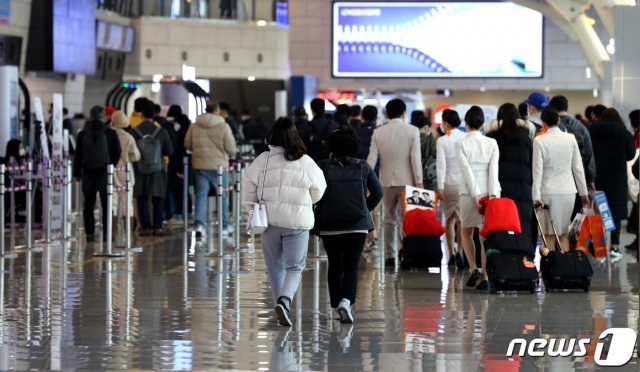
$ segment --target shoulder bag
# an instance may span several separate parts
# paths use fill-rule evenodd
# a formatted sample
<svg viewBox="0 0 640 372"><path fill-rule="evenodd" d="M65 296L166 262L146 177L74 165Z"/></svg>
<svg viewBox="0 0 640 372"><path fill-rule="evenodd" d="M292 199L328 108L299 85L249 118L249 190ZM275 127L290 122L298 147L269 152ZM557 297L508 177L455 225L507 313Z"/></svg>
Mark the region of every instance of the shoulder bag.
<svg viewBox="0 0 640 372"><path fill-rule="evenodd" d="M270 156L270 152L268 152L267 157L263 171L263 176L262 185L261 189L260 196L257 203L253 203L253 208L249 212L249 213L246 225L247 230L250 234L255 235L263 233L268 227L268 221L266 209L263 199L264 190L266 178L266 173Z"/></svg>

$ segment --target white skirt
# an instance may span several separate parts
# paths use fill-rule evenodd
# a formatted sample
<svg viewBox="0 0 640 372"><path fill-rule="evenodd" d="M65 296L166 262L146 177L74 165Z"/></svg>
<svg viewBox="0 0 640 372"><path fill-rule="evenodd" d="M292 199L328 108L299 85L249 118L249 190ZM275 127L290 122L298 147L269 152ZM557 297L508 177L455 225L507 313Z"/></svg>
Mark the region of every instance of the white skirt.
<svg viewBox="0 0 640 372"><path fill-rule="evenodd" d="M549 206L549 211L557 232L560 235L568 234L571 223L571 215L573 211L575 203L575 194L564 194L560 195L542 195L541 197L545 204ZM551 223L547 217L547 213L543 211L538 211L538 215L540 218L540 222L544 235L553 235L554 233Z"/></svg>
<svg viewBox="0 0 640 372"><path fill-rule="evenodd" d="M483 216L480 215L478 207L476 203L476 198L469 195L460 195L459 203L460 207L460 213L461 227L466 228L472 228L479 227L479 228L483 226Z"/></svg>

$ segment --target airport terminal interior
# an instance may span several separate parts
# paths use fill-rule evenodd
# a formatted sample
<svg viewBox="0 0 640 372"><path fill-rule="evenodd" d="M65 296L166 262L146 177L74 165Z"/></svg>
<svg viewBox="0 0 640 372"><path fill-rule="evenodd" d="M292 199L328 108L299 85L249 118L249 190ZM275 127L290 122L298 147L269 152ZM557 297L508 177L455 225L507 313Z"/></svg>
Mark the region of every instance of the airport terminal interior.
<svg viewBox="0 0 640 372"><path fill-rule="evenodd" d="M640 145L640 6L635 0L400 1L250 0L0 0L0 370L397 371L640 371L639 149Z"/></svg>

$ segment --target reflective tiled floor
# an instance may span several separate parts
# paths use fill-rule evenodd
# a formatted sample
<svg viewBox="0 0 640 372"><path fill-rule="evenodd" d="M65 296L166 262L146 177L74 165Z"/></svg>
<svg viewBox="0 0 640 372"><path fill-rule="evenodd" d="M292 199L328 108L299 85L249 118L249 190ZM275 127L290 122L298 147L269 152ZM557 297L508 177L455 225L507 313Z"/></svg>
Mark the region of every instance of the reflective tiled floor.
<svg viewBox="0 0 640 372"><path fill-rule="evenodd" d="M363 259L354 325L346 326L331 320L326 285L326 260L309 258L299 293L293 303L293 327L289 329L275 325L266 270L259 247L241 252L227 246L225 258L209 257L218 250L213 239L200 245L178 230L171 238L138 241L144 249L116 260L92 257L102 246L87 246L82 240L46 247L40 252L20 252L16 258L3 260L4 275L0 275L0 309L1 323L0 370L48 369L53 370L160 370L165 369L309 371L418 371L422 370L489 371L597 369L591 349L585 358L505 358L509 340L518 337L596 337L607 327L629 327L638 330L639 304L639 266L628 253L619 262L594 262L595 275L590 293L511 293L492 295L463 288L466 273L444 270L440 273L386 271L379 268L379 259L372 253ZM621 370L639 371L637 356Z"/></svg>

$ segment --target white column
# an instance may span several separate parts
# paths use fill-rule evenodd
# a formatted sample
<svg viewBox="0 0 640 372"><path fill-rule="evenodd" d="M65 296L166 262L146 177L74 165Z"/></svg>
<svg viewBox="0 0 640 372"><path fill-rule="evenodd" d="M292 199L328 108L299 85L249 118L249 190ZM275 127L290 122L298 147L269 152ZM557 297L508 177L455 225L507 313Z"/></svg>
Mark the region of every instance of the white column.
<svg viewBox="0 0 640 372"><path fill-rule="evenodd" d="M615 9L615 52L612 59L613 64L612 89L612 100L613 105L620 113L622 117L626 120L630 111L634 109L640 108L640 103L637 101L640 96L640 50L638 40L638 35L640 35L640 7L618 6Z"/></svg>

